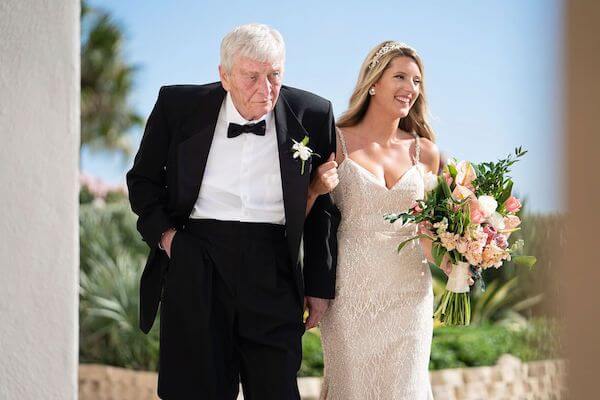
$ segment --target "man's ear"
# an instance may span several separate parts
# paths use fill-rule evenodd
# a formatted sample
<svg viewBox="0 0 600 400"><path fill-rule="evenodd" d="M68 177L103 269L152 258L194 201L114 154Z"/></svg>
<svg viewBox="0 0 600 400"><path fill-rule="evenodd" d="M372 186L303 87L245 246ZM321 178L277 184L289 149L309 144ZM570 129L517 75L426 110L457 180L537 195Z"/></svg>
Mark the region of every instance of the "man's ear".
<svg viewBox="0 0 600 400"><path fill-rule="evenodd" d="M224 89L227 91L229 91L230 84L229 80L230 76L222 65L219 65L218 67L220 79Z"/></svg>

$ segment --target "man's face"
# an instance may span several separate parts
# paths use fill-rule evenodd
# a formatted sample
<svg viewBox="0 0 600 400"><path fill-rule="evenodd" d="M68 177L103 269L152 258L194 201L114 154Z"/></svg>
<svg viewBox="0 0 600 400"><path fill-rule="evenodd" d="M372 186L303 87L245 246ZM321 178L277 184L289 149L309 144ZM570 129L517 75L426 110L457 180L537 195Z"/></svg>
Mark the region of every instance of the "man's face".
<svg viewBox="0 0 600 400"><path fill-rule="evenodd" d="M276 103L280 91L283 74L283 60L279 63L261 62L244 57L236 57L230 71L225 71L223 67L219 65L219 73L223 86L230 94L234 104L239 113L247 120L255 120L260 118L272 110Z"/></svg>

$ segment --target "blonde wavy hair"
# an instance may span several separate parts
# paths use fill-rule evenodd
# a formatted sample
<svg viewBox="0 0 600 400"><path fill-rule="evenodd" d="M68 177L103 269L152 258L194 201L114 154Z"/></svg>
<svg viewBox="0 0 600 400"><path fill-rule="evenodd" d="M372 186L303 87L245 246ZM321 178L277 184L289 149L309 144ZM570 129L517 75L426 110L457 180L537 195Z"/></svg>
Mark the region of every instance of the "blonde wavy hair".
<svg viewBox="0 0 600 400"><path fill-rule="evenodd" d="M427 120L428 110L424 82L424 69L421 59L414 49L404 44L394 41L385 41L378 45L369 52L361 67L357 84L350 98L348 110L338 119L337 126L341 128L353 126L359 123L364 117L370 104L369 89L378 81L394 59L401 56L409 57L416 62L421 74L420 94L406 117L400 119L399 128L407 132L413 132L434 142L435 134ZM377 57L377 62L374 62L376 55L385 46L392 46L392 49Z"/></svg>

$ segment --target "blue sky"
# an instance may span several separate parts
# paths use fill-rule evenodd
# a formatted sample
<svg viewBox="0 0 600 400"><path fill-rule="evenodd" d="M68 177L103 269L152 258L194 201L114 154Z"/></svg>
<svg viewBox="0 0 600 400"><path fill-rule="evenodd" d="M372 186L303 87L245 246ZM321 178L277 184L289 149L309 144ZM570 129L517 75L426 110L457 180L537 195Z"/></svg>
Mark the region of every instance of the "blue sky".
<svg viewBox="0 0 600 400"><path fill-rule="evenodd" d="M527 198L530 211L542 212L555 211L561 208L563 110L562 22L563 4L559 0L433 1L306 1L302 2L246 1L138 1L95 0L89 4L107 9L122 26L126 34L125 57L139 67L131 100L134 108L145 118L149 114L161 84L204 83L218 80L219 46L221 38L235 26L250 22L266 23L278 29L286 39L287 52L285 84L314 92L333 101L336 116L343 112L355 83L360 65L369 50L381 41L391 39L405 42L416 48L425 63L425 80L433 127L437 132L439 149L451 156L478 161L493 160L504 156L520 145L530 150L523 162L516 165L513 173L518 193ZM132 161L106 155L83 152L81 163L82 169L111 183L121 183ZM139 130L131 133L132 144L136 149L142 134Z"/></svg>

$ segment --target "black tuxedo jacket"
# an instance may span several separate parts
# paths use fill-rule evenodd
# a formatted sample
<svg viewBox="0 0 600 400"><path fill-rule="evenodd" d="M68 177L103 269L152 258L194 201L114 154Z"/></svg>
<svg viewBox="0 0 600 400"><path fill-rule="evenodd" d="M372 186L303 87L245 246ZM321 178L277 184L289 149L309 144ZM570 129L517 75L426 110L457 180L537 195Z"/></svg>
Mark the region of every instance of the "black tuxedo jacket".
<svg viewBox="0 0 600 400"><path fill-rule="evenodd" d="M203 85L179 85L162 87L155 105L149 117L141 143L132 168L126 175L132 209L138 216L137 228L151 249L140 283L140 328L147 333L152 327L160 301L164 274L169 258L157 247L162 233L171 227L180 228L188 218L198 197L219 111L226 94L220 82ZM330 102L309 92L283 86L274 110L276 125L286 224L286 235L299 295L333 299L335 290L335 273L337 257L337 243L336 234L340 216L329 195L319 196L309 215L305 218L308 185L317 168L336 148L334 118ZM301 161L292 157L292 139L300 141L306 136L310 137L309 146L322 157L312 157L306 164L304 174L301 174Z"/></svg>

